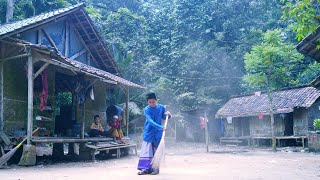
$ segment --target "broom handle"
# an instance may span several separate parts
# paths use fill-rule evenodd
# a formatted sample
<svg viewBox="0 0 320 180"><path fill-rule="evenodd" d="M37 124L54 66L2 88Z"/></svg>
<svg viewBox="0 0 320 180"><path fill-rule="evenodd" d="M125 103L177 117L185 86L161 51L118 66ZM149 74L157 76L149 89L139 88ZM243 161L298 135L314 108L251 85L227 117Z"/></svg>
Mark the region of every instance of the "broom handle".
<svg viewBox="0 0 320 180"><path fill-rule="evenodd" d="M18 149L27 139L27 137L26 137L17 145ZM33 134L39 130L39 127L33 131L32 134Z"/></svg>
<svg viewBox="0 0 320 180"><path fill-rule="evenodd" d="M167 126L167 124L169 116L170 115L166 114L166 120L165 118L164 128L168 127ZM163 131L162 138L163 140L165 136L165 131Z"/></svg>

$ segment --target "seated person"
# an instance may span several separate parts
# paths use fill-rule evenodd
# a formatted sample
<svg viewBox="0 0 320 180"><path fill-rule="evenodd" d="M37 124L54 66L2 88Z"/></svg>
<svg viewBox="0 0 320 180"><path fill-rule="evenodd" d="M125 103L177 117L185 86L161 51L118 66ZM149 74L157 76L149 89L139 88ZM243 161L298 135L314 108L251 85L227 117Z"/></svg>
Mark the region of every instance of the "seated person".
<svg viewBox="0 0 320 180"><path fill-rule="evenodd" d="M120 143L124 143L121 138L123 137L123 133L121 127L121 119L116 115L114 115L113 118L113 120L109 121L108 124L111 128L109 131L110 135L114 138L114 141L115 143L117 139L118 141L119 139Z"/></svg>
<svg viewBox="0 0 320 180"><path fill-rule="evenodd" d="M104 130L101 124L101 120L99 115L95 115L94 117L94 121L91 125L89 133L88 133L90 137L96 137L103 136L107 137L108 136L108 132Z"/></svg>

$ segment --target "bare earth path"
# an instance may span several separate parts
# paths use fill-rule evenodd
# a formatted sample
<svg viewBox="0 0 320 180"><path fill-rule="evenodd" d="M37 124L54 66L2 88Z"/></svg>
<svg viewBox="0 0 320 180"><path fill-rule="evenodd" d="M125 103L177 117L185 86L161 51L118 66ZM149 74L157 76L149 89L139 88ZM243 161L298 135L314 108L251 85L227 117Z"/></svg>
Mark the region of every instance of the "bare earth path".
<svg viewBox="0 0 320 180"><path fill-rule="evenodd" d="M293 152L280 152L274 153L267 150L248 149L228 147L210 147L210 150L215 152L205 153L205 149L203 144L180 143L167 148L167 153L164 164L159 175L155 176L148 175L142 176L135 175L137 174L136 166L139 158L134 156L129 156L118 159L114 159L92 162L63 163L51 165L40 165L32 167L26 167L12 166L8 169L0 169L0 180L74 180L79 179L88 180L125 179L129 180L136 179L190 179L194 180L215 179L245 179L280 179L287 180L302 179L307 180L316 179L320 179L320 154Z"/></svg>

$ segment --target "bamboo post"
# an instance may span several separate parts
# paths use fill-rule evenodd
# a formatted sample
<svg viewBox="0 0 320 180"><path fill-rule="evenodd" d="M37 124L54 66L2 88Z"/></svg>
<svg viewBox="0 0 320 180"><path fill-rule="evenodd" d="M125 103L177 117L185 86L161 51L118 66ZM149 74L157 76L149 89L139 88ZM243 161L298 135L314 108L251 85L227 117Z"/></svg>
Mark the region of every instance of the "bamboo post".
<svg viewBox="0 0 320 180"><path fill-rule="evenodd" d="M128 138L129 130L129 91L128 87L124 89L126 90L125 93L126 98L125 107L125 111L126 115L125 113L126 121L126 135Z"/></svg>
<svg viewBox="0 0 320 180"><path fill-rule="evenodd" d="M4 75L3 70L4 70L3 67L3 62L0 62L0 131L3 131L4 124L3 113L3 73Z"/></svg>
<svg viewBox="0 0 320 180"><path fill-rule="evenodd" d="M3 131L4 124L3 113L3 76L4 74L3 69L4 71L3 67L3 63L4 62L0 61L0 131ZM4 47L2 45L4 44L1 44L1 58L3 58L4 52Z"/></svg>
<svg viewBox="0 0 320 180"><path fill-rule="evenodd" d="M83 116L82 123L81 135L81 139L84 139L84 135L85 125L85 103L84 101L83 108L83 113L82 118Z"/></svg>
<svg viewBox="0 0 320 180"><path fill-rule="evenodd" d="M208 134L207 119L207 114L205 111L205 136L206 148L206 152L209 152L209 146L208 143L209 145L208 138Z"/></svg>
<svg viewBox="0 0 320 180"><path fill-rule="evenodd" d="M31 143L32 134L33 122L33 62L32 55L29 55L28 58L28 62L27 60L28 66L28 111L27 115L28 114L27 118L28 122L27 127L27 144L30 145Z"/></svg>

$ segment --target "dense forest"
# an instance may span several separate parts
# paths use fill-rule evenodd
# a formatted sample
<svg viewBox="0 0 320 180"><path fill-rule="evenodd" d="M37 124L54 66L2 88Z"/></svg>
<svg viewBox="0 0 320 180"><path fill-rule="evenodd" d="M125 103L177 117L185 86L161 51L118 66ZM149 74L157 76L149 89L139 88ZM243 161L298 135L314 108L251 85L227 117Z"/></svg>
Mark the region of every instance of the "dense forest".
<svg viewBox="0 0 320 180"><path fill-rule="evenodd" d="M175 112L208 111L213 113L232 96L248 93L258 90L265 91L268 87L260 79L268 79L265 72L269 65L265 63L274 57L277 67L271 78L276 79L272 90L282 88L307 84L320 74L320 64L311 59L306 58L296 52L295 47L301 39L314 30L319 25L318 16L318 1L311 0L281 1L275 0L136 0L14 0L14 21L33 16L45 12L79 3L85 3L87 10L106 41L125 78L147 87L147 91L153 91L157 93L161 103L168 104ZM130 93L130 100L141 106L144 105L144 91L132 89ZM5 23L6 6L7 0L0 0L0 23Z"/></svg>

